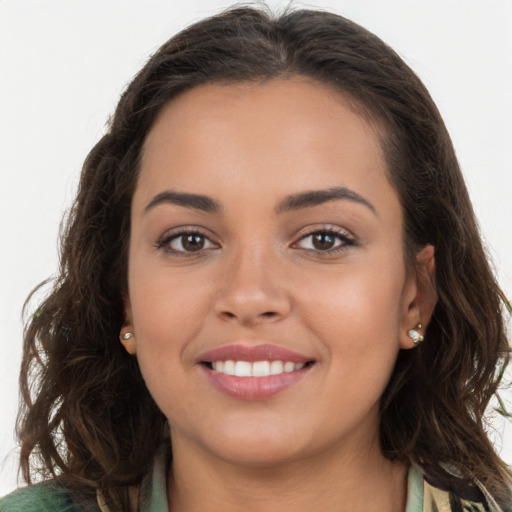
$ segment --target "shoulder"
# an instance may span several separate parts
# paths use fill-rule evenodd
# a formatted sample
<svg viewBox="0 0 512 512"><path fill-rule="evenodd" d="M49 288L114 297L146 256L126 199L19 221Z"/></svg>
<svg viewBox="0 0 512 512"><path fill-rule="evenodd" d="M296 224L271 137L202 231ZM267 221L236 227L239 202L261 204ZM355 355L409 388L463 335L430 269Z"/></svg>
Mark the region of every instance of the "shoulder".
<svg viewBox="0 0 512 512"><path fill-rule="evenodd" d="M423 474L424 487L424 510L427 512L440 510L455 511L488 512L510 512L509 507L505 510L501 508L481 483L476 480L472 485L460 480L457 484L452 487L447 487L435 479L427 476Z"/></svg>
<svg viewBox="0 0 512 512"><path fill-rule="evenodd" d="M43 483L21 488L6 496L0 499L0 512L96 512L100 509L96 507L85 507L72 501L69 492L63 488L51 483Z"/></svg>

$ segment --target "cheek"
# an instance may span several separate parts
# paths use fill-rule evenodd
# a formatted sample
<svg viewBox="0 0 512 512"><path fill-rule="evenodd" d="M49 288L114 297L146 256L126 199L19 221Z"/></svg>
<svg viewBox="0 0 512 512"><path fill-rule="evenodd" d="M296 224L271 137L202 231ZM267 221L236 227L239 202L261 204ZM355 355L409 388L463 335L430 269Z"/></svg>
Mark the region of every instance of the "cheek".
<svg viewBox="0 0 512 512"><path fill-rule="evenodd" d="M176 376L184 371L188 360L186 352L190 341L196 338L202 327L210 299L207 289L195 280L193 272L174 272L164 268L149 268L143 265L137 265L136 259L132 264L130 278L130 302L137 343L137 357L142 373L151 392L162 384L162 376L169 373ZM177 378L175 382L181 382Z"/></svg>
<svg viewBox="0 0 512 512"><path fill-rule="evenodd" d="M151 265L139 264L135 258L130 273L130 298L133 320L138 332L138 336L156 343L161 339L181 333L185 333L187 329L192 329L203 315L208 296L208 291L201 276L197 276L197 273L186 268L178 270L167 268L163 265Z"/></svg>
<svg viewBox="0 0 512 512"><path fill-rule="evenodd" d="M353 330L362 334L366 332L372 332L377 336L383 329L385 334L388 329L396 330L399 323L402 308L405 271L402 263L395 263L390 259L377 264L368 265L364 263L343 267L325 272L319 272L311 279L298 286L304 290L302 301L310 304L305 309L304 314L314 322L315 317L323 319L317 322L328 329L336 326L345 330Z"/></svg>
<svg viewBox="0 0 512 512"><path fill-rule="evenodd" d="M317 276L303 286L304 293L301 300L300 315L308 330L321 340L333 365L338 365L344 374L355 376L356 380L366 378L370 381L375 378L380 382L387 379L395 361L399 346L399 332L403 306L402 294L405 273L402 265L383 261L381 265L342 268L325 276Z"/></svg>

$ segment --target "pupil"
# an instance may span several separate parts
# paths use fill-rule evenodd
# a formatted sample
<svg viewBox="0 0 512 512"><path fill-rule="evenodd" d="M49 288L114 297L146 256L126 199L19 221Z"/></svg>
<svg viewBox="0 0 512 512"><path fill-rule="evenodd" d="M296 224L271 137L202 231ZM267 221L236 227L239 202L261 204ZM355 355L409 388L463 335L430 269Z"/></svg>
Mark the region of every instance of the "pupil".
<svg viewBox="0 0 512 512"><path fill-rule="evenodd" d="M329 234L325 233L319 233L314 235L313 240L313 244L316 249L322 250L326 250L331 249L334 245L335 240L333 236Z"/></svg>
<svg viewBox="0 0 512 512"><path fill-rule="evenodd" d="M204 238L200 235L195 234L191 234L184 237L182 243L185 250L190 251L197 251L203 248L204 244Z"/></svg>

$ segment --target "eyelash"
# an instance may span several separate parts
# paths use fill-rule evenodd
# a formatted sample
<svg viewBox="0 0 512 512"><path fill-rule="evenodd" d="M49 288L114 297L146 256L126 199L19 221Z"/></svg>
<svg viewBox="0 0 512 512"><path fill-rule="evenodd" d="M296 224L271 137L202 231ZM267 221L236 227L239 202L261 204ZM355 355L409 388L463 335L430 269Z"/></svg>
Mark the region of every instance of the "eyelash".
<svg viewBox="0 0 512 512"><path fill-rule="evenodd" d="M164 235L155 245L156 249L161 250L169 254L175 255L179 257L189 257L202 254L206 251L219 246L214 242L209 237L199 230L190 228L184 228L179 231ZM330 227L315 229L315 230L301 236L298 241L291 245L306 252L314 252L319 255L332 255L347 250L348 247L357 245L355 241L347 232ZM341 243L333 248L324 250L312 248L301 248L296 246L301 242L316 235L324 235L331 236L337 239ZM183 247L183 238L186 236L197 236L202 238L204 242L212 245L213 247L201 248L196 251L177 250L170 247L171 243L182 238L181 246Z"/></svg>
<svg viewBox="0 0 512 512"><path fill-rule="evenodd" d="M340 243L336 246L330 249L323 250L317 249L301 249L305 251L312 251L319 255L324 256L337 254L346 250L348 247L357 245L354 238L345 231L331 227L326 227L324 228L316 229L302 236L294 245L295 246L300 242L316 235L327 235L336 238Z"/></svg>
<svg viewBox="0 0 512 512"><path fill-rule="evenodd" d="M210 237L209 237L199 230L191 228L183 228L181 230L165 235L157 242L156 247L158 250L162 250L166 253L178 256L179 257L188 257L202 254L206 249L207 251L213 247L201 248L196 251L177 250L170 247L171 243L176 240L182 239L181 244L183 248L184 237L189 236L197 236L202 238L206 242L217 248L219 245L211 241Z"/></svg>

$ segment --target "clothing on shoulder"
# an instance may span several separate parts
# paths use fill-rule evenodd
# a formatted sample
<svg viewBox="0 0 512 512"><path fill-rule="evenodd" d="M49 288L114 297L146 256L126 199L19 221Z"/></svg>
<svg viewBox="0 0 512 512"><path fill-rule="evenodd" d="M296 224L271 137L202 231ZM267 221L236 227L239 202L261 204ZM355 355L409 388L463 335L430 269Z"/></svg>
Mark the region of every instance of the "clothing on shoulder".
<svg viewBox="0 0 512 512"><path fill-rule="evenodd" d="M483 485L478 482L474 485L464 486L456 492L452 489L443 488L443 485L427 477L419 467L413 465L409 470L406 512L512 512L512 505L504 509L499 506ZM19 489L0 500L0 512L122 512L105 502L103 494L99 491L90 499L89 504L73 501L70 492L55 482L46 482ZM166 482L170 470L171 456L169 447L163 445L155 458L152 470L148 473L139 487L130 488L131 512L169 512L167 501Z"/></svg>
<svg viewBox="0 0 512 512"><path fill-rule="evenodd" d="M18 489L0 500L0 512L101 512L97 504L83 505L72 500L70 492L57 484L49 483L42 483Z"/></svg>

